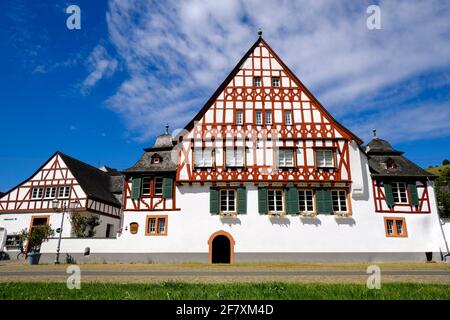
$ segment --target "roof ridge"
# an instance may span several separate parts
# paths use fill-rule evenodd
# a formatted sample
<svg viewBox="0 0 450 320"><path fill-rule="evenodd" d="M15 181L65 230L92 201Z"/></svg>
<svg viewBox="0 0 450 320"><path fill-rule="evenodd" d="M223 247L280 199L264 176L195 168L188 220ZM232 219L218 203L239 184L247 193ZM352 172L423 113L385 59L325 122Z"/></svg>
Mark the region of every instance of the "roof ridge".
<svg viewBox="0 0 450 320"><path fill-rule="evenodd" d="M75 158L64 153L60 151L57 151L57 155L58 154L64 157L68 158L73 161L75 161L85 166L95 170L102 174L109 176L111 176L109 173L102 170L101 169L94 166L90 164Z"/></svg>

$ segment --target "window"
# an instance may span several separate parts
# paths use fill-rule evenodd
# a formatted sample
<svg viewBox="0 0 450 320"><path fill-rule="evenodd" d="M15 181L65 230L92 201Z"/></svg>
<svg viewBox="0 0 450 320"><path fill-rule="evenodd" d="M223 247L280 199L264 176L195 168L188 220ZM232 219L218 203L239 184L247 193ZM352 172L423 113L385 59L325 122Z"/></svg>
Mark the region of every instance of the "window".
<svg viewBox="0 0 450 320"><path fill-rule="evenodd" d="M334 165L334 154L333 150L316 150L316 166L319 167L333 167Z"/></svg>
<svg viewBox="0 0 450 320"><path fill-rule="evenodd" d="M56 189L58 188L54 187L47 187L45 191L45 198L49 199L50 198L55 198L56 194Z"/></svg>
<svg viewBox="0 0 450 320"><path fill-rule="evenodd" d="M241 110L237 110L236 113L236 117L235 121L236 125L243 125L243 111Z"/></svg>
<svg viewBox="0 0 450 320"><path fill-rule="evenodd" d="M344 190L332 190L332 194L333 210L335 212L347 212L348 208L347 207L347 200L346 191Z"/></svg>
<svg viewBox="0 0 450 320"><path fill-rule="evenodd" d="M163 178L161 177L155 177L154 182L154 195L162 195L163 191Z"/></svg>
<svg viewBox="0 0 450 320"><path fill-rule="evenodd" d="M256 125L262 125L262 111L256 111L255 115L256 121Z"/></svg>
<svg viewBox="0 0 450 320"><path fill-rule="evenodd" d="M253 83L254 87L261 87L262 84L261 77L254 77L253 79Z"/></svg>
<svg viewBox="0 0 450 320"><path fill-rule="evenodd" d="M114 226L113 224L107 224L106 230L106 234L105 237L108 238L112 237L113 236L113 232Z"/></svg>
<svg viewBox="0 0 450 320"><path fill-rule="evenodd" d="M284 212L283 205L283 191L281 190L268 190L268 206L269 212Z"/></svg>
<svg viewBox="0 0 450 320"><path fill-rule="evenodd" d="M270 111L266 111L265 114L265 124L268 125L272 125L272 112Z"/></svg>
<svg viewBox="0 0 450 320"><path fill-rule="evenodd" d="M314 210L314 202L313 191L311 190L298 190L299 206L299 211L302 212L313 212Z"/></svg>
<svg viewBox="0 0 450 320"><path fill-rule="evenodd" d="M149 177L143 177L142 180L142 195L150 195L151 191L151 178Z"/></svg>
<svg viewBox="0 0 450 320"><path fill-rule="evenodd" d="M406 184L402 182L393 182L392 185L392 190L394 201L394 203L405 204L403 203L408 203L408 201L406 193Z"/></svg>
<svg viewBox="0 0 450 320"><path fill-rule="evenodd" d="M159 154L154 154L151 159L151 163L153 164L157 164L161 163L162 159L161 156L157 155Z"/></svg>
<svg viewBox="0 0 450 320"><path fill-rule="evenodd" d="M58 198L68 198L70 193L70 187L68 186L63 186L59 188L59 191Z"/></svg>
<svg viewBox="0 0 450 320"><path fill-rule="evenodd" d="M147 220L146 235L155 236L166 236L167 234L167 216L147 216Z"/></svg>
<svg viewBox="0 0 450 320"><path fill-rule="evenodd" d="M244 148L242 147L227 147L226 150L226 166L229 167L243 167L245 162L244 159L245 159L245 155Z"/></svg>
<svg viewBox="0 0 450 320"><path fill-rule="evenodd" d="M279 149L278 154L279 155L278 162L279 167L293 167L294 165L294 150L292 149Z"/></svg>
<svg viewBox="0 0 450 320"><path fill-rule="evenodd" d="M225 190L220 190L220 211L223 212L236 212L236 190L227 189Z"/></svg>
<svg viewBox="0 0 450 320"><path fill-rule="evenodd" d="M407 237L408 235L407 236L406 222L404 218L388 218L384 218L385 223L386 235L388 237Z"/></svg>
<svg viewBox="0 0 450 320"><path fill-rule="evenodd" d="M19 250L20 242L20 235L16 234L10 234L12 235L7 235L6 239L5 246L7 250Z"/></svg>
<svg viewBox="0 0 450 320"><path fill-rule="evenodd" d="M280 85L280 78L278 77L272 77L272 86L275 87L279 87Z"/></svg>
<svg viewBox="0 0 450 320"><path fill-rule="evenodd" d="M39 187L40 188L33 188L32 192L32 196L31 199L41 199L43 195L43 188Z"/></svg>
<svg viewBox="0 0 450 320"><path fill-rule="evenodd" d="M196 147L195 150L195 156L194 154L195 160L195 166L198 167L212 167L213 165L213 157L214 149L209 147L207 147L202 149L201 147Z"/></svg>
<svg viewBox="0 0 450 320"><path fill-rule="evenodd" d="M292 125L292 115L291 111L285 111L285 125Z"/></svg>

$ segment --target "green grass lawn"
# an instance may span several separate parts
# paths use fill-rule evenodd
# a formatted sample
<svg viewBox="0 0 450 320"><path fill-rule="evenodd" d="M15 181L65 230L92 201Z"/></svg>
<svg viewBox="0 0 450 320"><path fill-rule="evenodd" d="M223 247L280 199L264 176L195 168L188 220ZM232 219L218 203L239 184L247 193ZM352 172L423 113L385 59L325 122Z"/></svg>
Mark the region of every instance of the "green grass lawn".
<svg viewBox="0 0 450 320"><path fill-rule="evenodd" d="M399 283L392 283L382 284L381 290L368 290L365 285L355 284L332 284L270 283L222 283L218 284L206 283L165 282L156 284L122 284L90 283L82 284L80 290L68 290L65 283L3 283L0 287L0 299L40 299L44 300L53 299L80 299L84 300L105 299L161 299L188 300L211 299L279 299L283 300L292 299L441 299L450 300L450 285Z"/></svg>

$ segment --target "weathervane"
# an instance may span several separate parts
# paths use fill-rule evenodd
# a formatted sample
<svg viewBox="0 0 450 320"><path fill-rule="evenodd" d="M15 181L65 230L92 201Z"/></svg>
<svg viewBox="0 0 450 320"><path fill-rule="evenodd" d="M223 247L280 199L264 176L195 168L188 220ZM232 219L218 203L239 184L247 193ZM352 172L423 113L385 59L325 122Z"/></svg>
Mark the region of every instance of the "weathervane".
<svg viewBox="0 0 450 320"><path fill-rule="evenodd" d="M258 36L261 37L262 37L262 32L263 34L262 29L260 26L258 29Z"/></svg>

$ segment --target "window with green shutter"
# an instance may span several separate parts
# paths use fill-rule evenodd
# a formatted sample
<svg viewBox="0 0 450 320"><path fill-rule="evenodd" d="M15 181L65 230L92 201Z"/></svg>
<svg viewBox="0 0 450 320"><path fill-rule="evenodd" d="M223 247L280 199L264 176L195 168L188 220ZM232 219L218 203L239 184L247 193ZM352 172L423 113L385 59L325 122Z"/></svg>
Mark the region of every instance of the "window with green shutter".
<svg viewBox="0 0 450 320"><path fill-rule="evenodd" d="M297 188L293 187L289 187L287 190L286 197L286 201L287 211L286 209L287 214L294 215L298 213L299 211L299 199L298 192Z"/></svg>
<svg viewBox="0 0 450 320"><path fill-rule="evenodd" d="M237 210L238 214L246 214L247 212L247 202L246 189L245 187L241 187L237 189Z"/></svg>
<svg viewBox="0 0 450 320"><path fill-rule="evenodd" d="M258 208L259 214L267 214L268 212L267 190L267 188L263 187L262 187L260 188L258 188Z"/></svg>
<svg viewBox="0 0 450 320"><path fill-rule="evenodd" d="M419 205L419 200L417 187L415 182L408 182L408 190L411 203L412 206L418 207Z"/></svg>
<svg viewBox="0 0 450 320"><path fill-rule="evenodd" d="M316 192L316 203L317 213L320 214L330 214L333 212L332 197L331 191L332 190L323 188L321 189L317 189Z"/></svg>
<svg viewBox="0 0 450 320"><path fill-rule="evenodd" d="M167 177L163 179L163 188L162 192L163 198L167 199L171 199L173 196L173 179L168 177Z"/></svg>
<svg viewBox="0 0 450 320"><path fill-rule="evenodd" d="M395 203L393 194L392 189L392 185L390 182L384 181L383 183L385 196L387 205L390 207L393 207L394 203Z"/></svg>
<svg viewBox="0 0 450 320"><path fill-rule="evenodd" d="M133 178L132 181L132 192L131 196L133 200L139 199L141 194L141 178Z"/></svg>
<svg viewBox="0 0 450 320"><path fill-rule="evenodd" d="M219 190L216 188L211 187L210 190L210 213L215 215L218 214L219 214Z"/></svg>

